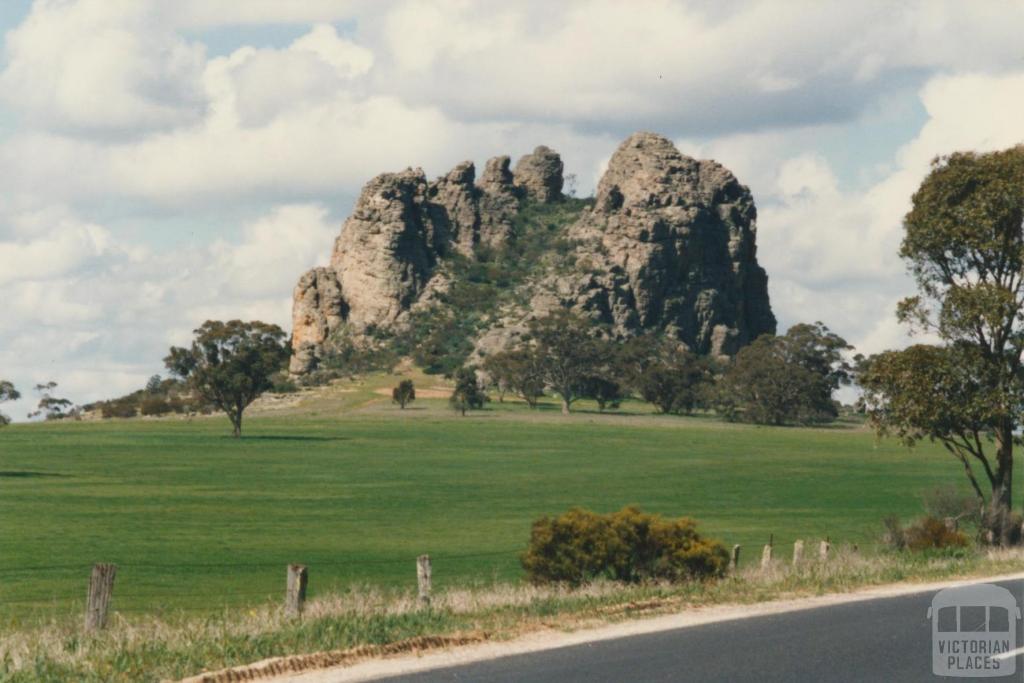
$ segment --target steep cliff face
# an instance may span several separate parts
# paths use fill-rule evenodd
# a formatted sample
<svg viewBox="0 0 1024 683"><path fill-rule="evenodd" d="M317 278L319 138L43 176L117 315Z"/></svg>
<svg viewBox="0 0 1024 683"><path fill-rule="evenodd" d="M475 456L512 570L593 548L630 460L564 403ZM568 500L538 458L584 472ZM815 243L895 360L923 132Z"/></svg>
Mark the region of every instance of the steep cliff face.
<svg viewBox="0 0 1024 683"><path fill-rule="evenodd" d="M768 299L766 274L756 261L754 204L748 189L720 164L683 157L667 139L650 133L636 133L619 146L600 182L594 202L559 238L571 247L571 268L538 266L522 286L529 295L483 316L488 326L478 330L477 350L482 353L514 336L525 320L557 305L575 308L605 323L620 337L656 330L674 336L700 353L729 354L762 333L776 330ZM563 164L557 153L542 145L516 163L514 172L506 155L489 160L478 181L474 164L467 160L431 183L419 169L379 175L366 185L335 246L330 268L316 268L302 276L294 293L292 373L304 373L316 367L331 336L343 329L353 340L368 339L381 330L397 330L409 324L410 311L444 304L438 293L450 287L455 254L473 261L484 247L491 253L513 253L523 207L562 204ZM452 309L450 316L466 314Z"/></svg>
<svg viewBox="0 0 1024 683"><path fill-rule="evenodd" d="M660 329L702 354L730 354L762 333L775 333L776 322L769 304L766 273L756 261L756 210L750 192L727 169L713 161L698 161L680 154L669 140L651 133L636 133L619 146L597 188L595 204L570 230L570 237L578 243L579 262L586 264L586 272L555 280L552 288L563 304L588 311L623 336Z"/></svg>

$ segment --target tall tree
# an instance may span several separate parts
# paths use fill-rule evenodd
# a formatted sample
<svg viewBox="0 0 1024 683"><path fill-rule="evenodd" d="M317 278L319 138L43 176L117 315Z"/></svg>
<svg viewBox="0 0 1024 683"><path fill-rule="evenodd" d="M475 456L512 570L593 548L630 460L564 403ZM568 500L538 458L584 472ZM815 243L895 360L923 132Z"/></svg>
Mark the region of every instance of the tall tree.
<svg viewBox="0 0 1024 683"><path fill-rule="evenodd" d="M571 311L560 308L548 315L530 322L530 334L533 343L532 352L538 360L544 382L561 400L562 414L569 414L572 402L587 395L595 377L600 377L601 369L609 366L614 354L609 344L598 337L590 321Z"/></svg>
<svg viewBox="0 0 1024 683"><path fill-rule="evenodd" d="M485 358L482 368L497 388L501 397L507 390L522 398L532 408L537 407L538 399L544 394L544 377L542 359L530 347L520 347L494 353Z"/></svg>
<svg viewBox="0 0 1024 683"><path fill-rule="evenodd" d="M172 347L164 362L170 372L186 381L190 390L204 402L215 406L227 415L233 427L233 436L238 437L241 433L243 412L256 398L273 386L270 376L281 370L288 357L288 351L284 341L287 335L279 326L258 321L247 322L233 320L228 322L208 321L195 331L195 338L190 348Z"/></svg>
<svg viewBox="0 0 1024 683"><path fill-rule="evenodd" d="M480 386L474 369L470 367L463 367L456 371L455 378L455 386L450 397L450 405L464 416L468 410L482 408L487 398Z"/></svg>
<svg viewBox="0 0 1024 683"><path fill-rule="evenodd" d="M11 382L4 380L0 380L0 403L18 400L21 396L15 387ZM11 420L7 415L0 413L0 427L8 425Z"/></svg>
<svg viewBox="0 0 1024 683"><path fill-rule="evenodd" d="M1014 536L1011 520L1014 447L1022 413L1024 334L1024 145L1003 151L984 154L962 152L938 159L912 199L912 208L904 220L905 233L900 252L917 282L918 294L900 302L897 317L915 330L926 330L941 339L941 347L918 346L870 359L859 379L866 392L865 405L879 433L895 433L909 442L923 437L939 441L959 460L987 512L985 521L994 539L1005 545ZM989 489L986 496L972 468L981 469Z"/></svg>
<svg viewBox="0 0 1024 683"><path fill-rule="evenodd" d="M648 342L639 342L649 352L641 363L636 353L630 353L632 344L627 344L627 356L636 359L626 365L634 370L629 382L635 392L646 401L656 406L659 412L688 414L704 404L708 387L712 378L712 361L697 356L679 344L664 339L653 345Z"/></svg>
<svg viewBox="0 0 1024 683"><path fill-rule="evenodd" d="M739 351L729 364L716 388L717 408L730 419L776 425L789 423L806 424L831 421L839 414L832 394L841 384L850 383L852 369L844 355L853 348L820 322L813 324L796 324L782 336L763 335Z"/></svg>
<svg viewBox="0 0 1024 683"><path fill-rule="evenodd" d="M29 418L43 416L47 421L72 418L79 419L81 410L69 400L54 395L54 391L58 385L53 380L45 383L39 383L33 388L41 397L36 409L28 414Z"/></svg>

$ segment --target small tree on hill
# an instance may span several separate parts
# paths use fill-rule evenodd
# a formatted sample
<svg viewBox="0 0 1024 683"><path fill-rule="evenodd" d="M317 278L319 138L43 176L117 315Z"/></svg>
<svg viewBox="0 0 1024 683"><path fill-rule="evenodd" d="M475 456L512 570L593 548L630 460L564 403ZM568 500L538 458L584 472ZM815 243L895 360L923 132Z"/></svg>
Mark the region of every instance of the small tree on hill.
<svg viewBox="0 0 1024 683"><path fill-rule="evenodd" d="M486 395L479 386L475 370L469 367L464 367L457 371L455 377L455 387L450 398L450 405L464 416L467 410L482 408L487 399Z"/></svg>
<svg viewBox="0 0 1024 683"><path fill-rule="evenodd" d="M196 336L190 348L172 347L164 361L170 372L186 381L189 389L205 403L211 404L225 412L232 424L234 437L240 436L243 410L259 396L272 387L271 376L282 368L288 357L288 350L284 343L286 335L279 326L258 321L248 322L233 320L228 322L208 321L195 331Z"/></svg>
<svg viewBox="0 0 1024 683"><path fill-rule="evenodd" d="M397 403L401 409L405 408L407 404L413 402L416 398L415 394L414 381L407 379L400 382L392 391L392 399L393 403Z"/></svg>
<svg viewBox="0 0 1024 683"><path fill-rule="evenodd" d="M56 382L52 381L38 384L34 388L41 396L36 410L27 414L29 418L43 416L45 420L49 421L73 418L78 420L80 416L80 409L67 399L53 396L54 389L58 386Z"/></svg>
<svg viewBox="0 0 1024 683"><path fill-rule="evenodd" d="M4 380L0 380L0 403L18 400L21 396L15 387L11 382ZM0 427L10 424L10 418L6 415L0 412Z"/></svg>
<svg viewBox="0 0 1024 683"><path fill-rule="evenodd" d="M164 393L164 387L161 376L159 374L155 374L148 379L145 389L146 394L156 395Z"/></svg>

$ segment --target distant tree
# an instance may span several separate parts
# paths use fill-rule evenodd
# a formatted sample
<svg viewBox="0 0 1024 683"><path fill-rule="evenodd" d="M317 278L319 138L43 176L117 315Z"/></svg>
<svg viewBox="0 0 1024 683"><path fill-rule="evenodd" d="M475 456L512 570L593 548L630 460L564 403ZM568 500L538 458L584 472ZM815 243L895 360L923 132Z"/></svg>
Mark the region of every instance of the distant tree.
<svg viewBox="0 0 1024 683"><path fill-rule="evenodd" d="M4 380L0 380L0 403L18 400L21 396L15 387L11 382ZM6 415L0 412L0 427L10 424L10 418Z"/></svg>
<svg viewBox="0 0 1024 683"><path fill-rule="evenodd" d="M147 394L154 395L164 393L164 385L161 377L158 373L149 378L145 387L145 391Z"/></svg>
<svg viewBox="0 0 1024 683"><path fill-rule="evenodd" d="M455 375L455 386L449 401L452 407L464 416L467 410L482 408L487 398L480 386L477 379L475 370L470 367L459 368Z"/></svg>
<svg viewBox="0 0 1024 683"><path fill-rule="evenodd" d="M56 382L52 381L38 384L33 388L41 397L36 410L28 413L28 418L43 416L47 421L73 418L77 420L80 416L80 410L70 400L54 396L53 391L58 386Z"/></svg>
<svg viewBox="0 0 1024 683"><path fill-rule="evenodd" d="M635 392L644 400L654 405L662 414L689 414L706 403L708 390L711 385L713 370L712 361L696 356L681 345L665 339L651 350L647 362L640 368L631 383Z"/></svg>
<svg viewBox="0 0 1024 683"><path fill-rule="evenodd" d="M717 407L727 418L761 424L781 425L789 423L808 424L834 420L838 415L838 406L832 394L841 384L850 383L852 367L843 354L853 349L845 341L821 323L795 325L783 336L763 335L737 353L716 386Z"/></svg>
<svg viewBox="0 0 1024 683"><path fill-rule="evenodd" d="M589 377L585 382L584 395L597 403L600 411L610 408L614 409L619 407L622 401L626 396L625 390L618 380L610 372L606 371Z"/></svg>
<svg viewBox="0 0 1024 683"><path fill-rule="evenodd" d="M492 354L484 360L483 369L490 379L492 385L499 388L499 397L509 391L520 397L532 408L536 407L538 400L544 394L544 375L541 360L536 352L528 346L503 351Z"/></svg>
<svg viewBox="0 0 1024 683"><path fill-rule="evenodd" d="M288 357L288 350L284 342L286 335L279 326L258 321L247 322L233 320L228 322L208 321L195 331L196 336L190 348L172 347L164 362L170 372L186 381L189 390L204 403L211 404L226 414L231 422L234 436L239 438L241 431L243 410L259 396L272 387L271 376L282 368Z"/></svg>
<svg viewBox="0 0 1024 683"><path fill-rule="evenodd" d="M869 359L857 379L865 391L864 401L869 417L880 434L892 433L908 444L924 438L940 442L961 464L981 507L987 508L984 521L993 541L1007 546L1020 528L1012 516L1014 445L1020 442L1024 411L1024 166L1024 144L1007 150L985 154L959 153L936 159L930 172L912 198L912 209L904 219L904 236L900 253L916 280L918 295L903 300L896 310L900 321L938 336L941 346L915 345L903 351L891 351ZM979 485L979 468L988 486Z"/></svg>
<svg viewBox="0 0 1024 683"><path fill-rule="evenodd" d="M414 383L411 379L407 379L400 382L392 391L392 399L393 403L397 403L401 409L405 408L407 404L412 402L416 399Z"/></svg>
<svg viewBox="0 0 1024 683"><path fill-rule="evenodd" d="M543 381L561 400L563 414L568 414L572 403L587 394L596 376L601 376L596 370L607 367L612 359L614 352L610 344L597 336L594 325L588 320L566 309L559 309L530 323L530 333L533 352L538 361Z"/></svg>

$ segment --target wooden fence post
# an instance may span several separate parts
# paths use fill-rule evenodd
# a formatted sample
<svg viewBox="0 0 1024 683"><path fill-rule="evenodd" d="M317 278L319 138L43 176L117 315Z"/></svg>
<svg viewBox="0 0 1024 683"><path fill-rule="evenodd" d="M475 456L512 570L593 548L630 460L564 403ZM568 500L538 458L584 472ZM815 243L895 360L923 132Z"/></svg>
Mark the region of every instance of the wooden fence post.
<svg viewBox="0 0 1024 683"><path fill-rule="evenodd" d="M763 547L761 562L761 569L766 570L769 568L772 560L774 535L771 533L769 543Z"/></svg>
<svg viewBox="0 0 1024 683"><path fill-rule="evenodd" d="M109 604L112 594L114 581L116 574L117 566L113 564L95 564L92 569L88 591L85 618L85 630L91 633L102 629L106 626Z"/></svg>
<svg viewBox="0 0 1024 683"><path fill-rule="evenodd" d="M306 597L306 593L308 582L308 571L306 566L297 564L289 564L287 568L287 575L285 609L287 615L294 617L300 616L303 610Z"/></svg>
<svg viewBox="0 0 1024 683"><path fill-rule="evenodd" d="M741 548L740 544L735 544L732 548L729 565L729 570L734 571L737 569L739 561Z"/></svg>
<svg viewBox="0 0 1024 683"><path fill-rule="evenodd" d="M794 567L800 564L803 558L804 544L803 540L797 540L794 542L792 562Z"/></svg>
<svg viewBox="0 0 1024 683"><path fill-rule="evenodd" d="M420 603L426 606L430 604L431 598L431 578L432 574L431 567L431 563L429 555L422 555L417 558L417 567L418 595Z"/></svg>
<svg viewBox="0 0 1024 683"><path fill-rule="evenodd" d="M830 548L830 543L828 538L824 539L826 540L821 541L819 548L819 559L823 562L827 561L829 556Z"/></svg>

